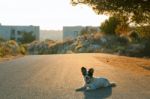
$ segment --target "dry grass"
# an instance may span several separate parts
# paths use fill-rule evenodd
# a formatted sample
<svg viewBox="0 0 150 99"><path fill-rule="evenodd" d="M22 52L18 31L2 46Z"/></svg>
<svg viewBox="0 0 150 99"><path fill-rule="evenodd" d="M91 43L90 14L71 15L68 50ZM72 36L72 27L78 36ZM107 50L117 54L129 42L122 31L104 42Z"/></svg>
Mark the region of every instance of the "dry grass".
<svg viewBox="0 0 150 99"><path fill-rule="evenodd" d="M10 55L7 55L3 57L0 57L0 63L3 62L11 60L18 58L23 57L23 55L18 55L14 56Z"/></svg>

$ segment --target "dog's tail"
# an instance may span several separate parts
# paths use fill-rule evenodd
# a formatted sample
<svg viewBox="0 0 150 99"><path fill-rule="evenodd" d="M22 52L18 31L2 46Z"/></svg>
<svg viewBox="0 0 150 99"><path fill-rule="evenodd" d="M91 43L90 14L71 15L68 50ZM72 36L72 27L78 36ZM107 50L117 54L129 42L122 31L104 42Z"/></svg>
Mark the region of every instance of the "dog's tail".
<svg viewBox="0 0 150 99"><path fill-rule="evenodd" d="M114 82L110 82L110 87L116 87L116 83Z"/></svg>

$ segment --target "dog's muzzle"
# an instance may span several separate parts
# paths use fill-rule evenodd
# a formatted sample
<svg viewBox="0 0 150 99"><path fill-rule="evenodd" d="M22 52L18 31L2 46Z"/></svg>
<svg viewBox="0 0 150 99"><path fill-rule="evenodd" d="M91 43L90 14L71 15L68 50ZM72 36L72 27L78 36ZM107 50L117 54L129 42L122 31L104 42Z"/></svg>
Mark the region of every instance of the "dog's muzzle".
<svg viewBox="0 0 150 99"><path fill-rule="evenodd" d="M90 82L90 78L89 77L85 77L86 83L89 84Z"/></svg>

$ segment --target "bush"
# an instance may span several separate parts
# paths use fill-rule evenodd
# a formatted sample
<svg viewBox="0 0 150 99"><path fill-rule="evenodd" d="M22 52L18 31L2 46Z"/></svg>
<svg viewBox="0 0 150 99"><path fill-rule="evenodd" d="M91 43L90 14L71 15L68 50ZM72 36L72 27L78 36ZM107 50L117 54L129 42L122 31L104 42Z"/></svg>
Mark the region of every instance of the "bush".
<svg viewBox="0 0 150 99"><path fill-rule="evenodd" d="M117 42L119 42L121 44L128 44L129 42L128 38L123 36L123 37L118 36L117 38Z"/></svg>
<svg viewBox="0 0 150 99"><path fill-rule="evenodd" d="M2 47L0 45L0 57L3 57L4 55L4 51Z"/></svg>
<svg viewBox="0 0 150 99"><path fill-rule="evenodd" d="M145 44L145 48L143 52L144 56L149 56L150 58L150 39L148 40L147 40Z"/></svg>
<svg viewBox="0 0 150 99"><path fill-rule="evenodd" d="M20 53L24 55L26 54L26 50L24 46L20 46Z"/></svg>
<svg viewBox="0 0 150 99"><path fill-rule="evenodd" d="M20 51L19 46L17 42L13 40L8 41L6 42L6 46L8 49L9 54L12 55L18 55L16 54L20 53Z"/></svg>
<svg viewBox="0 0 150 99"><path fill-rule="evenodd" d="M13 40L9 40L11 41L4 42L0 42L0 57L3 57L7 55L17 55L21 54L25 55L26 54L26 50L24 45L20 45L20 47L17 42Z"/></svg>
<svg viewBox="0 0 150 99"><path fill-rule="evenodd" d="M138 39L139 37L139 36L138 32L134 31L132 31L129 33L129 37L133 38L134 39Z"/></svg>
<svg viewBox="0 0 150 99"><path fill-rule="evenodd" d="M0 49L0 56L2 57L10 53L10 49L5 45L7 44L1 44Z"/></svg>
<svg viewBox="0 0 150 99"><path fill-rule="evenodd" d="M0 42L2 42L6 41L4 38L0 37Z"/></svg>
<svg viewBox="0 0 150 99"><path fill-rule="evenodd" d="M94 40L100 40L101 36L102 38L102 33L98 33L100 32L94 34Z"/></svg>

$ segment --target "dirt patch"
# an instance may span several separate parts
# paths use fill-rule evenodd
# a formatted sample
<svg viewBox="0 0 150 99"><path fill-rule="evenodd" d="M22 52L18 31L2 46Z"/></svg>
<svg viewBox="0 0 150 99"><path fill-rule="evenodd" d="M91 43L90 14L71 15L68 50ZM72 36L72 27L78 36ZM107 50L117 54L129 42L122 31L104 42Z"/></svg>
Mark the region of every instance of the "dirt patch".
<svg viewBox="0 0 150 99"><path fill-rule="evenodd" d="M150 58L141 58L129 57L123 56L111 55L107 54L103 54L95 58L111 66L112 66L125 70L123 71L128 71L138 75L150 75Z"/></svg>
<svg viewBox="0 0 150 99"><path fill-rule="evenodd" d="M141 66L145 69L150 70L150 66Z"/></svg>

